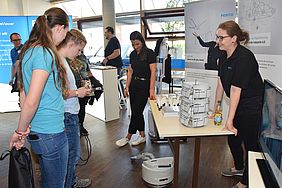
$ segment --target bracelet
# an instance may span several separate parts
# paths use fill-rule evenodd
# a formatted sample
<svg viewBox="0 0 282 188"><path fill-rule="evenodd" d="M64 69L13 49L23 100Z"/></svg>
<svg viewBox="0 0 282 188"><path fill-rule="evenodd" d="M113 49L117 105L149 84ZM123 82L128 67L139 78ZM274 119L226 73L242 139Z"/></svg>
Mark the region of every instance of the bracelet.
<svg viewBox="0 0 282 188"><path fill-rule="evenodd" d="M17 130L15 130L15 134L16 133L19 135L24 135L21 133Z"/></svg>
<svg viewBox="0 0 282 188"><path fill-rule="evenodd" d="M75 94L77 98L78 96L78 90L75 90Z"/></svg>
<svg viewBox="0 0 282 188"><path fill-rule="evenodd" d="M22 140L23 136L24 135L17 130L15 130L15 133L18 134L18 139L21 140Z"/></svg>

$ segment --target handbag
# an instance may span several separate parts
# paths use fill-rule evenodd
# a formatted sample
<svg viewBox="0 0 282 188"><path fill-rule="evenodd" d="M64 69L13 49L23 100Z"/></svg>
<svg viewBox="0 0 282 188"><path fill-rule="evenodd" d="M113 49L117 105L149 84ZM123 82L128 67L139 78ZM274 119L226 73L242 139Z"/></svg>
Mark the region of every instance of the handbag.
<svg viewBox="0 0 282 188"><path fill-rule="evenodd" d="M33 171L31 157L30 153L28 149L24 147L18 150L17 151L15 147L13 147L11 151L2 154L0 160L1 160L5 159L9 154L10 156L9 169L8 183L8 187L11 188L33 188L35 187L34 182Z"/></svg>

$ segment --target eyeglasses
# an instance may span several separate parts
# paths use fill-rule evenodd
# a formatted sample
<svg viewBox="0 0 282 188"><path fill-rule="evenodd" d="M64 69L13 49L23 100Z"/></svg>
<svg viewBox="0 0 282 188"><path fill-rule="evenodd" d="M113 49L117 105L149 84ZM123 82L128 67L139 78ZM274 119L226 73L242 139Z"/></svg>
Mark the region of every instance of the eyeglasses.
<svg viewBox="0 0 282 188"><path fill-rule="evenodd" d="M13 39L12 42L17 42L23 40L21 39Z"/></svg>
<svg viewBox="0 0 282 188"><path fill-rule="evenodd" d="M220 36L216 35L216 41L218 38L221 42L224 38L230 37L232 37L227 35L228 36Z"/></svg>

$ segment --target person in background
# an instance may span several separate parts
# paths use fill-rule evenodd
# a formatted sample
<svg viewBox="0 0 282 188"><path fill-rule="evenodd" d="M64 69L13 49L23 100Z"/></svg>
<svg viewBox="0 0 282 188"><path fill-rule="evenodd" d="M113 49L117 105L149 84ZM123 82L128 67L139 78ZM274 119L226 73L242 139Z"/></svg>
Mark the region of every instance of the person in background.
<svg viewBox="0 0 282 188"><path fill-rule="evenodd" d="M121 75L122 62L121 55L121 47L119 41L115 35L114 37L114 29L111 27L109 26L105 28L105 30L104 35L107 40L109 40L104 52L104 56L105 58L101 64L113 66L117 68L117 73L120 77Z"/></svg>
<svg viewBox="0 0 282 188"><path fill-rule="evenodd" d="M17 62L20 53L23 46L22 42L20 41L22 40L20 34L18 33L12 33L10 36L10 41L13 43L14 47L10 52L10 56L12 61L11 72L11 78L9 82L9 85L13 86L12 91L13 92L18 91L17 86L17 78L18 64L18 60Z"/></svg>
<svg viewBox="0 0 282 188"><path fill-rule="evenodd" d="M222 101L223 92L230 98L230 104L225 125L225 129L232 131L235 135L228 136L228 142L234 161L234 167L222 172L223 176L243 175L241 181L232 187L235 188L245 188L248 184L248 160L244 161L243 149L241 144L243 143L246 150L246 154L245 159L248 159L248 151L258 151L258 133L261 120L263 86L263 82L260 73L259 73L257 60L252 52L239 43L249 38L247 32L242 30L235 21L227 21L220 24L216 32L217 44L220 50L223 50L224 52L220 59L219 63L218 80L215 101Z"/></svg>
<svg viewBox="0 0 282 188"><path fill-rule="evenodd" d="M125 138L116 141L116 145L120 147L125 146L130 140L133 134L139 131L140 136L134 141L131 144L135 146L140 144L146 142L145 133L145 124L144 119L143 112L148 100L148 96L151 100L155 100L155 90L156 68L156 56L153 50L150 49L146 46L145 41L141 33L135 30L130 36L130 40L131 40L134 51L130 55L130 64L128 69L126 85L125 93L126 91L126 96L130 96L131 113L131 117L129 126L128 133Z"/></svg>
<svg viewBox="0 0 282 188"><path fill-rule="evenodd" d="M216 42L214 41L204 42L199 35L195 32L193 32L193 35L197 38L199 42L202 47L206 47L210 48L208 50L207 63L204 64L206 70L218 70L218 62L220 55L221 57L222 52L219 48Z"/></svg>
<svg viewBox="0 0 282 188"><path fill-rule="evenodd" d="M71 69L66 59L67 58L73 59L81 53L86 44L86 39L82 33L78 30L72 28L67 34L65 39L61 43L58 47L59 54L60 54L63 62L66 69L66 73L69 84L69 89L65 98L64 102L65 106L64 121L65 127L65 131L67 135L69 148L68 159L68 165L65 186L65 188L80 187L88 187L91 183L91 179L80 179L76 177L75 168L79 161L80 157L80 145L79 122L78 113L80 108L78 98L82 98L91 94L92 88L81 87L77 90L75 79Z"/></svg>
<svg viewBox="0 0 282 188"><path fill-rule="evenodd" d="M67 171L68 153L68 143L64 128L64 103L63 96L66 96L68 87L66 76L66 71L61 61L56 48L65 37L69 27L69 22L68 15L60 8L54 7L45 11L45 13L37 18L30 34L29 38L22 48L19 60L19 83L20 93L21 111L17 129L12 135L10 141L9 148L15 147L19 149L24 145L26 138L29 142L34 153L36 153L39 157L41 173L41 188L63 188Z"/></svg>
<svg viewBox="0 0 282 188"><path fill-rule="evenodd" d="M75 78L77 88L78 87L82 87L84 86L84 82L85 80L89 80L90 77L94 77L93 76L90 70L89 63L89 62L85 55L84 55L82 51L81 54L76 57L76 58L72 60L68 59L68 62L71 68ZM80 135L82 136L86 136L89 134L87 130L84 126L85 112L86 109L85 108L87 103L89 99L89 97L80 97L78 98L80 106L80 107L78 115L79 119L80 131Z"/></svg>

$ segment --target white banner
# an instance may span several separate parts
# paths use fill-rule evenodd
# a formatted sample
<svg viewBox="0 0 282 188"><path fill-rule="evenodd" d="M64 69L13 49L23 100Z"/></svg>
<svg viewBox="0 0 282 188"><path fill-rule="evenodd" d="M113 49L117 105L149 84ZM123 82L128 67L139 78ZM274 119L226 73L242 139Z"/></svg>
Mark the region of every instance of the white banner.
<svg viewBox="0 0 282 188"><path fill-rule="evenodd" d="M202 1L198 1L185 4L185 53L186 67L193 68L199 68L204 69L204 64L207 60L207 53L208 49L201 46L196 37L191 33L195 32L205 41L215 41L215 33L218 26L221 23L228 20L234 20L236 15L236 5L235 0L206 0Z"/></svg>
<svg viewBox="0 0 282 188"><path fill-rule="evenodd" d="M250 41L248 45L250 49L256 56L260 67L260 71L263 77L270 80L281 88L282 86L281 71L282 73L282 46L281 48L282 41L281 32L282 28L281 24L282 12L282 0L245 0L243 1L239 1L239 6L238 23L242 28L250 33Z"/></svg>
<svg viewBox="0 0 282 188"><path fill-rule="evenodd" d="M282 59L282 55L273 55L259 54L255 54L256 58L259 64L259 69L261 74L264 79L268 79L281 88L282 88L282 78L281 74L282 70L282 62L281 64Z"/></svg>

